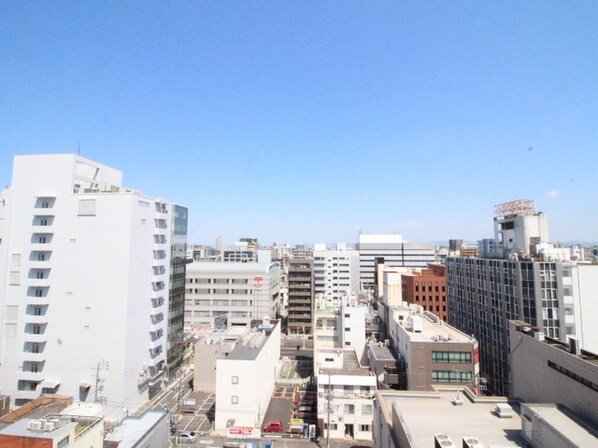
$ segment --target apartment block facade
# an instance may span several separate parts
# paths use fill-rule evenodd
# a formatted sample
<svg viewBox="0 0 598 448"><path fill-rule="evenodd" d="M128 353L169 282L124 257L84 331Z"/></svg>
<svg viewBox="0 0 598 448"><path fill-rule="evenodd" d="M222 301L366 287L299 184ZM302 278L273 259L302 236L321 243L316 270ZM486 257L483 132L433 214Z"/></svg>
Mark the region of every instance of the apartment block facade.
<svg viewBox="0 0 598 448"><path fill-rule="evenodd" d="M566 342L569 337L576 337L585 349L594 351L598 342L596 330L598 319L598 306L595 299L598 288L598 265L583 264L575 262L559 261L552 258L550 249L545 254L539 248L548 243L542 239L547 237L548 232L545 215L536 212L532 201L516 201L498 206L498 215L495 219L495 239L484 244L485 258L448 257L446 265L447 279L448 322L465 333L474 335L479 340L481 357L481 380L487 382L488 391L507 396L510 392L508 320L522 320L528 322L549 337Z"/></svg>
<svg viewBox="0 0 598 448"><path fill-rule="evenodd" d="M167 355L178 358L179 320L182 313L179 289L170 290L180 279L182 266L172 259L173 251L184 251L186 228L186 209L165 201L149 197L121 186L122 172L73 154L14 157L12 185L0 194L0 389L12 397L13 406L21 406L42 394L58 393L105 404L106 419L120 418L125 408L133 411L159 390L167 367Z"/></svg>
<svg viewBox="0 0 598 448"><path fill-rule="evenodd" d="M292 259L289 263L287 280L288 286L288 310L287 321L288 334L303 334L308 335L312 334L314 307L315 309L314 296L314 259Z"/></svg>
<svg viewBox="0 0 598 448"><path fill-rule="evenodd" d="M334 248L328 248L323 244L316 244L313 251L315 284L314 289L316 297L320 297L331 305L339 306L341 297L347 297L356 296L359 291L359 274L358 269L359 257L358 252L343 245L339 244Z"/></svg>

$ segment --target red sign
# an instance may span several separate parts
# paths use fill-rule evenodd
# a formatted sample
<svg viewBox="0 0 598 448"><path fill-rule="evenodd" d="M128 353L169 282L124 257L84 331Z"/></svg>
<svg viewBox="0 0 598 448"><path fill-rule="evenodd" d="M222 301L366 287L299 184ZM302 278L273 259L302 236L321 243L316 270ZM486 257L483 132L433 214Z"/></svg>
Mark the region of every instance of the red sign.
<svg viewBox="0 0 598 448"><path fill-rule="evenodd" d="M254 278L254 282L253 286L256 288L261 288L263 283L263 277L261 276L255 276Z"/></svg>

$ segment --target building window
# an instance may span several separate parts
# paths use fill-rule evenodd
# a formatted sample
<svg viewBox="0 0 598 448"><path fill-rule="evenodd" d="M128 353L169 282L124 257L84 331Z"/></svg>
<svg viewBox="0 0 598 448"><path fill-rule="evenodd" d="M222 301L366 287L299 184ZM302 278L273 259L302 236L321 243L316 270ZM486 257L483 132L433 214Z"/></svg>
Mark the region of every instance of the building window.
<svg viewBox="0 0 598 448"><path fill-rule="evenodd" d="M239 382L239 377L237 376L232 376L231 379L231 383L234 384L238 384Z"/></svg>
<svg viewBox="0 0 598 448"><path fill-rule="evenodd" d="M471 352L460 352L438 351L432 351L432 362L453 363L471 363L472 361Z"/></svg>
<svg viewBox="0 0 598 448"><path fill-rule="evenodd" d="M369 405L362 405L361 414L364 415L372 415L372 411L373 411L372 405L368 404Z"/></svg>
<svg viewBox="0 0 598 448"><path fill-rule="evenodd" d="M58 442L57 447L58 448L63 448L68 446L70 441L69 436L66 436L65 438Z"/></svg>
<svg viewBox="0 0 598 448"><path fill-rule="evenodd" d="M472 381L472 372L441 371L432 371L432 382L447 383L466 383Z"/></svg>
<svg viewBox="0 0 598 448"><path fill-rule="evenodd" d="M231 404L238 404L238 396L234 395L232 396L231 397Z"/></svg>
<svg viewBox="0 0 598 448"><path fill-rule="evenodd" d="M344 407L344 414L352 415L355 414L355 406L352 404L345 404Z"/></svg>
<svg viewBox="0 0 598 448"><path fill-rule="evenodd" d="M350 331L350 327L345 327L345 332L349 332Z"/></svg>
<svg viewBox="0 0 598 448"><path fill-rule="evenodd" d="M365 424L361 424L360 426L359 424L359 431L364 432L369 432L370 430L370 425Z"/></svg>
<svg viewBox="0 0 598 448"><path fill-rule="evenodd" d="M591 381L559 365L558 365L551 361L547 361L549 367L561 373L562 374L567 376L577 382L593 390L598 392L598 384Z"/></svg>

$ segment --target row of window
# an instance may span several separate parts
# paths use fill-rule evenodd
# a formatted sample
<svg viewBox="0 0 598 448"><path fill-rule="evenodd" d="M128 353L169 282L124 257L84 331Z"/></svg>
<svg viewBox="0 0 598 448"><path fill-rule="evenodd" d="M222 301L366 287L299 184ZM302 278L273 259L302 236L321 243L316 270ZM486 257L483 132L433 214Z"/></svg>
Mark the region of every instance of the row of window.
<svg viewBox="0 0 598 448"><path fill-rule="evenodd" d="M472 359L471 352L458 352L436 351L432 351L432 362L455 363L471 363Z"/></svg>
<svg viewBox="0 0 598 448"><path fill-rule="evenodd" d="M214 279L210 278L188 278L186 283L205 284L248 284L249 280L247 279L234 279L236 278L231 279L227 278L223 279L215 278Z"/></svg>
<svg viewBox="0 0 598 448"><path fill-rule="evenodd" d="M597 392L598 392L598 384L591 381L555 363L551 361L548 361L548 366L553 369L565 375L579 383L580 383L589 388Z"/></svg>
<svg viewBox="0 0 598 448"><path fill-rule="evenodd" d="M195 289L187 288L187 292L191 294L202 294L206 295L211 294L221 294L242 295L253 294L253 289L205 289L203 288L199 289Z"/></svg>
<svg viewBox="0 0 598 448"><path fill-rule="evenodd" d="M449 383L466 383L472 381L472 372L441 371L432 371L432 382Z"/></svg>
<svg viewBox="0 0 598 448"><path fill-rule="evenodd" d="M193 300L195 301L188 300L187 303L188 305L203 306L212 306L210 305L219 306L235 306L245 306L252 305L252 300L246 301L248 300Z"/></svg>

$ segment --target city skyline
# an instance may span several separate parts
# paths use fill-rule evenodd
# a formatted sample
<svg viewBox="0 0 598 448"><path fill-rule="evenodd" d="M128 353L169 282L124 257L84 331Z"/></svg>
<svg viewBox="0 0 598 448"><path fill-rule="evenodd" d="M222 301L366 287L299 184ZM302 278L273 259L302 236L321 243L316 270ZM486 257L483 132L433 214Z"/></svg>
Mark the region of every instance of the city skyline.
<svg viewBox="0 0 598 448"><path fill-rule="evenodd" d="M592 3L547 4L455 3L448 5L342 4L235 4L234 8L216 4L146 4L144 8L118 3L64 5L3 2L0 18L0 52L5 55L0 85L0 182L9 186L13 155L73 152L124 172L123 185L189 207L188 243L213 244L219 235L227 242L254 235L263 243L356 242L358 233L401 233L407 241L444 241L454 237L471 241L492 236L493 205L521 198L535 199L537 209L548 215L552 241L596 241L594 222L598 219L595 195L598 90L595 83L598 6Z"/></svg>

